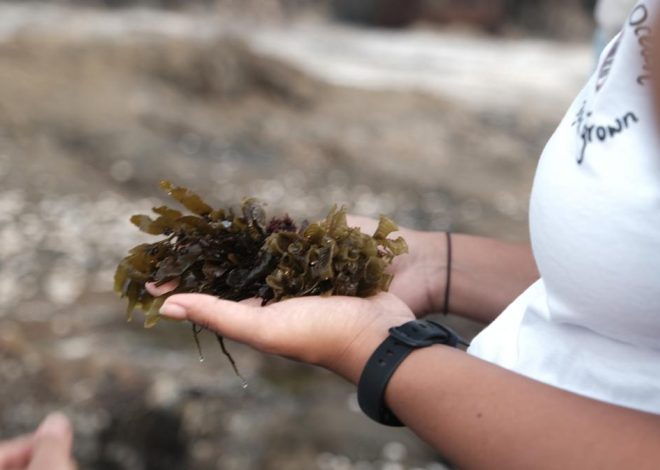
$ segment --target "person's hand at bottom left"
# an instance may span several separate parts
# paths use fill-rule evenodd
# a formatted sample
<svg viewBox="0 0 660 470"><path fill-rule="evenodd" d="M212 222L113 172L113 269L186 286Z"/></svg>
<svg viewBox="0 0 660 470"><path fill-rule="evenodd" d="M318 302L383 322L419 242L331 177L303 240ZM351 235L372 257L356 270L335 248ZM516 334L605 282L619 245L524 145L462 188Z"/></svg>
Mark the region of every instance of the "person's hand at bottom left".
<svg viewBox="0 0 660 470"><path fill-rule="evenodd" d="M48 416L40 425L36 432L7 441L0 441L0 470L75 470L77 467L71 455L73 440L73 432L69 420L63 414L55 413Z"/></svg>

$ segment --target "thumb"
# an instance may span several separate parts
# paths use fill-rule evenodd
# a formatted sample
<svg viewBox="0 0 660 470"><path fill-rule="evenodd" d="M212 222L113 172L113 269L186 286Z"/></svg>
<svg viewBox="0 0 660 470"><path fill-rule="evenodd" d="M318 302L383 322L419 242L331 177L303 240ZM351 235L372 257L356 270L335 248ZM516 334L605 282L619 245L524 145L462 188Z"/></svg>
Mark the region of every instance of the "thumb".
<svg viewBox="0 0 660 470"><path fill-rule="evenodd" d="M66 416L60 413L55 413L48 416L42 423L35 434L34 448L31 462L27 470L73 470L75 466L72 461L71 453L73 442L73 434L70 422Z"/></svg>
<svg viewBox="0 0 660 470"><path fill-rule="evenodd" d="M261 324L260 319L261 308L256 307L247 302L238 302L223 300L206 294L178 294L168 298L160 310L160 314L166 317L177 320L188 320L198 325L212 330L219 334L232 340L254 345L258 335L257 327Z"/></svg>

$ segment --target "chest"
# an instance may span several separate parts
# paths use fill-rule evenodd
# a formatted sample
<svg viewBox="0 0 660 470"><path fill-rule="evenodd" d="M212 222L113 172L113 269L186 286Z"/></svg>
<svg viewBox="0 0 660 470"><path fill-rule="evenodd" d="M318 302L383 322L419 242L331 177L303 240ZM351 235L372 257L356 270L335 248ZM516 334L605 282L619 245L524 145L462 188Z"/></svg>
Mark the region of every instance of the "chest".
<svg viewBox="0 0 660 470"><path fill-rule="evenodd" d="M660 162L654 124L651 120L651 113L643 106L613 106L607 101L601 103L581 97L576 102L548 144L540 161L535 181L530 208L531 237L536 259L548 293L548 313L551 320L581 326L620 340L660 348Z"/></svg>

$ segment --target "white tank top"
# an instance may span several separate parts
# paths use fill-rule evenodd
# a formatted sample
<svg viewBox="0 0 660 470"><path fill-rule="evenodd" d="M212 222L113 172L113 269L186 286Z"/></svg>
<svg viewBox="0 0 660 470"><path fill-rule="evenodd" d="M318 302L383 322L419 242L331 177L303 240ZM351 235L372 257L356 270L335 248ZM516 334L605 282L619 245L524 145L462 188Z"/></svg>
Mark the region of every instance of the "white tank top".
<svg viewBox="0 0 660 470"><path fill-rule="evenodd" d="M648 38L659 1L647 0L636 4L622 32L603 52L596 72L577 98L544 150L536 174L530 207L530 225L533 250L542 279L534 284L475 339L469 350L471 354L554 386L603 401L660 414L660 143L651 100L648 70Z"/></svg>

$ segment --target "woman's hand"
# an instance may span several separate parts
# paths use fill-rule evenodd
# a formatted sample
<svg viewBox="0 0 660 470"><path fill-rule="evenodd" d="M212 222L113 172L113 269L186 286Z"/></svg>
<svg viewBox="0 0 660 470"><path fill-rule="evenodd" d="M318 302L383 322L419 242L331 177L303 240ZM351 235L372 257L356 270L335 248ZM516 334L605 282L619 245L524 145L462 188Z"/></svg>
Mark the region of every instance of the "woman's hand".
<svg viewBox="0 0 660 470"><path fill-rule="evenodd" d="M395 237L399 235L405 239L409 248L409 253L395 258L392 265L388 271L395 276L389 291L404 301L417 317L421 317L429 313L442 312L444 300L444 287L446 280L446 269L447 257L445 235L440 232L425 232L404 228L400 228L399 232L394 234ZM376 229L378 221L370 218L350 215L347 220L350 227L359 227L363 233L372 234Z"/></svg>
<svg viewBox="0 0 660 470"><path fill-rule="evenodd" d="M540 277L529 244L510 243L493 239L454 233L452 237L452 262L450 302L449 306L450 312L486 324L492 321L520 294ZM442 312L444 308L448 258L446 233L442 232L424 232L403 228L398 232L408 242L409 254L396 257L389 271L395 275L389 291L404 301L418 318L429 313ZM350 216L348 220L350 226L358 226L366 233L373 233L377 225L377 221L364 217Z"/></svg>
<svg viewBox="0 0 660 470"><path fill-rule="evenodd" d="M35 433L6 441L0 442L0 470L74 470L76 465L71 456L73 434L69 420L62 414L52 414L45 419Z"/></svg>
<svg viewBox="0 0 660 470"><path fill-rule="evenodd" d="M372 353L387 336L389 328L400 325L415 318L409 308L393 294L383 293L370 298L340 297L301 297L270 304L262 307L257 299L240 302L222 300L212 296L200 294L177 294L167 299L161 310L161 315L178 320L187 320L216 332L222 336L248 345L262 352L278 355L327 368L353 382L357 382L364 366ZM148 288L153 295L161 295L173 287L165 285L158 288L150 284Z"/></svg>
<svg viewBox="0 0 660 470"><path fill-rule="evenodd" d="M326 297L301 297L261 306L258 298L236 303L201 294L179 294L168 298L161 310L161 315L178 320L187 320L216 332L222 336L248 345L262 351L325 367L354 382L358 380L364 365L372 353L387 336L389 328L403 324L435 309L431 299L431 280L441 277L444 266L437 261L443 254L433 252L438 246L426 238L429 234L401 228L400 233L409 244L410 253L396 258L390 270L395 276L389 292L368 298L334 296ZM349 226L359 227L364 233L374 233L378 224L377 220L349 215ZM176 281L157 287L153 284L146 284L153 296L163 295L176 287Z"/></svg>

